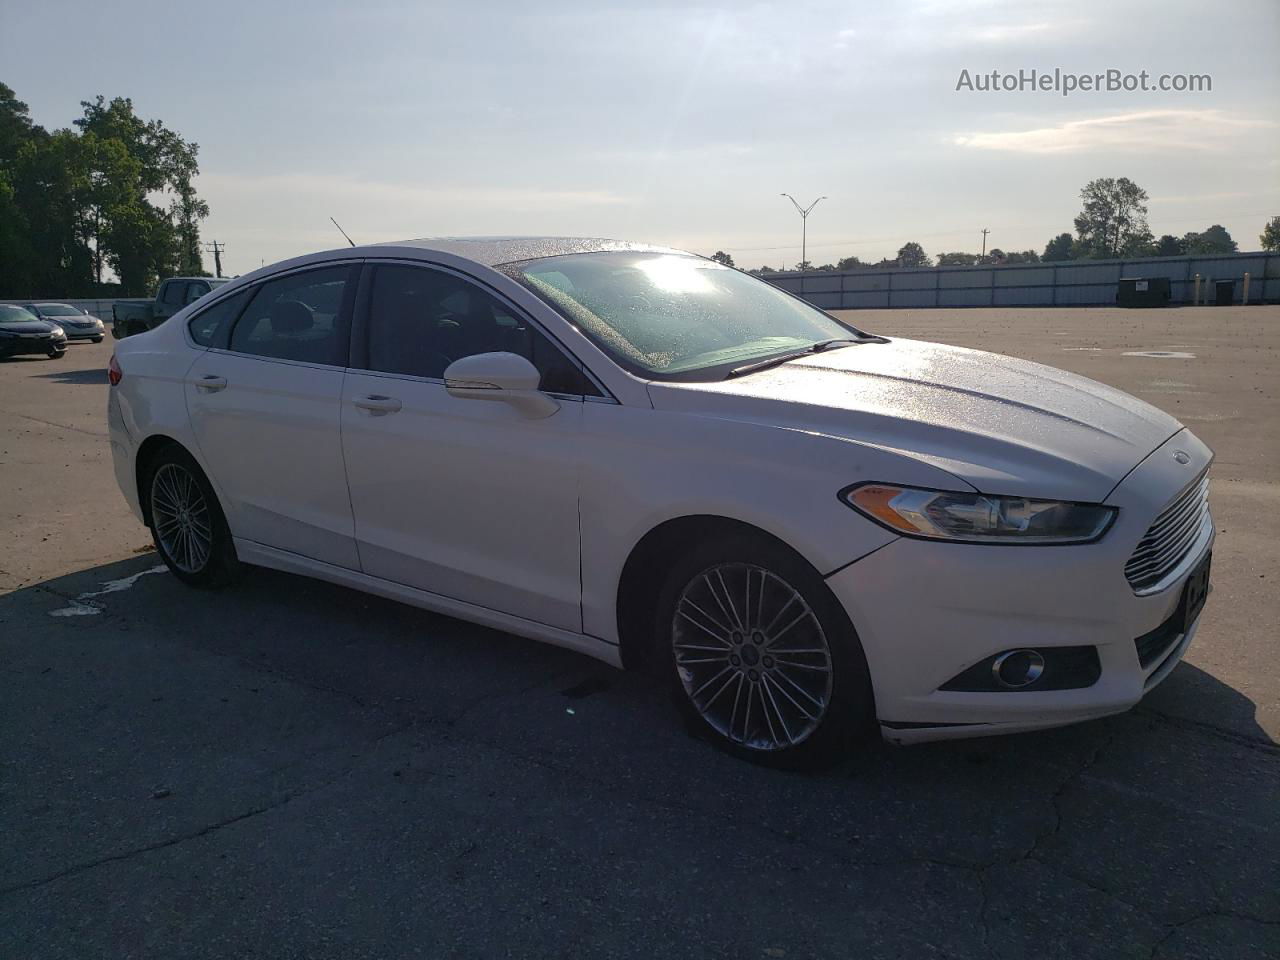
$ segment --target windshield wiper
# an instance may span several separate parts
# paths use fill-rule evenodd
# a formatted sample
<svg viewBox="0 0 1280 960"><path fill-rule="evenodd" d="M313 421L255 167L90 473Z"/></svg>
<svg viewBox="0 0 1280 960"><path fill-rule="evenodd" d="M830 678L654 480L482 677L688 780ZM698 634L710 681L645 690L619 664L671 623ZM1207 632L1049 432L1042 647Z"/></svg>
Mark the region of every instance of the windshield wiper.
<svg viewBox="0 0 1280 960"><path fill-rule="evenodd" d="M782 364L806 356L849 345L873 342L888 342L879 337L866 337L864 338L835 338L817 342L801 350L775 356L734 368L726 375L725 379L734 378Z"/></svg>

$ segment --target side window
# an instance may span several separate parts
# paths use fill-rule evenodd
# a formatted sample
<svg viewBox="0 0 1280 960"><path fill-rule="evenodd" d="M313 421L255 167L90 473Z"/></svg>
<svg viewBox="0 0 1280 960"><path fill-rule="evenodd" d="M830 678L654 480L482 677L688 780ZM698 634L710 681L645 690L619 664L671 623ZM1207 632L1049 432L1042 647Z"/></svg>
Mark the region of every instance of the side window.
<svg viewBox="0 0 1280 960"><path fill-rule="evenodd" d="M182 304L185 286L184 282L165 281L161 288L158 298L161 302L169 305L178 306Z"/></svg>
<svg viewBox="0 0 1280 960"><path fill-rule="evenodd" d="M208 347L225 347L231 326L253 292L247 289L239 292L196 314L187 324L192 338L196 343Z"/></svg>
<svg viewBox="0 0 1280 960"><path fill-rule="evenodd" d="M188 283L185 297L184 304L188 304L193 303L210 290L208 284L201 281L193 281Z"/></svg>
<svg viewBox="0 0 1280 960"><path fill-rule="evenodd" d="M230 350L265 357L341 366L347 365L349 325L343 310L345 296L354 267L342 265L293 274L261 284L232 331Z"/></svg>
<svg viewBox="0 0 1280 960"><path fill-rule="evenodd" d="M386 265L376 267L369 306L368 343L369 370L441 379L450 363L463 357L490 352L512 352L528 358L542 374L540 386L543 391L577 395L598 393L586 380L576 362L502 302L474 284L454 275L421 267Z"/></svg>

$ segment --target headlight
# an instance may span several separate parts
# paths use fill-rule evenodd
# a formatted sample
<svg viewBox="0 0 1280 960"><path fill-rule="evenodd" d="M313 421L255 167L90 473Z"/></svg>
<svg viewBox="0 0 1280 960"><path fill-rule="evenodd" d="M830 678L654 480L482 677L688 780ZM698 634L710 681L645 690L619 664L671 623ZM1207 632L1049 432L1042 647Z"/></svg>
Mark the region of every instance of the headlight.
<svg viewBox="0 0 1280 960"><path fill-rule="evenodd" d="M1116 515L1116 508L1099 505L913 488L867 482L842 491L841 498L869 518L903 535L930 539L977 543L1042 544L1086 543L1097 539L1104 533Z"/></svg>
<svg viewBox="0 0 1280 960"><path fill-rule="evenodd" d="M51 332L51 336L55 339L66 336L64 329L60 326L55 326Z"/></svg>

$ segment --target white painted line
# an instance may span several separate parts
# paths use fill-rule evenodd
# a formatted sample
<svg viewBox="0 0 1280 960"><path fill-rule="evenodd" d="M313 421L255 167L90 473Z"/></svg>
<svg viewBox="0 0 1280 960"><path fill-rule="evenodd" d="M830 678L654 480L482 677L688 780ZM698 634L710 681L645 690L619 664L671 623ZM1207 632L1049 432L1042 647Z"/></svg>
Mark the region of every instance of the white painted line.
<svg viewBox="0 0 1280 960"><path fill-rule="evenodd" d="M50 611L48 615L56 617L67 617L99 614L105 606L93 600L94 598L130 589L135 585L140 578L147 575L167 572L167 568L163 563L128 577L105 582L101 590L81 594L66 607Z"/></svg>

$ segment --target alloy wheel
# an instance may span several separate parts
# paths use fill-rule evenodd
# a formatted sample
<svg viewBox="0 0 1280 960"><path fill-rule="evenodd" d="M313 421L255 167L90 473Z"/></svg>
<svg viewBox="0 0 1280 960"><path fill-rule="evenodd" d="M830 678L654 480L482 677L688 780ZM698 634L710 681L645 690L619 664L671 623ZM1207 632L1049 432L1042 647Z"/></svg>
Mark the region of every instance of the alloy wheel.
<svg viewBox="0 0 1280 960"><path fill-rule="evenodd" d="M187 469L177 463L165 463L152 475L151 514L157 538L168 559L182 572L192 574L200 572L207 563L212 551L212 525L208 504L199 484Z"/></svg>
<svg viewBox="0 0 1280 960"><path fill-rule="evenodd" d="M807 739L821 724L831 700L833 669L829 645L818 618L798 590L768 569L745 563L723 563L707 569L690 580L677 600L672 627L672 642L679 679L690 702L707 723L734 743L756 750L773 751L791 748Z"/></svg>

